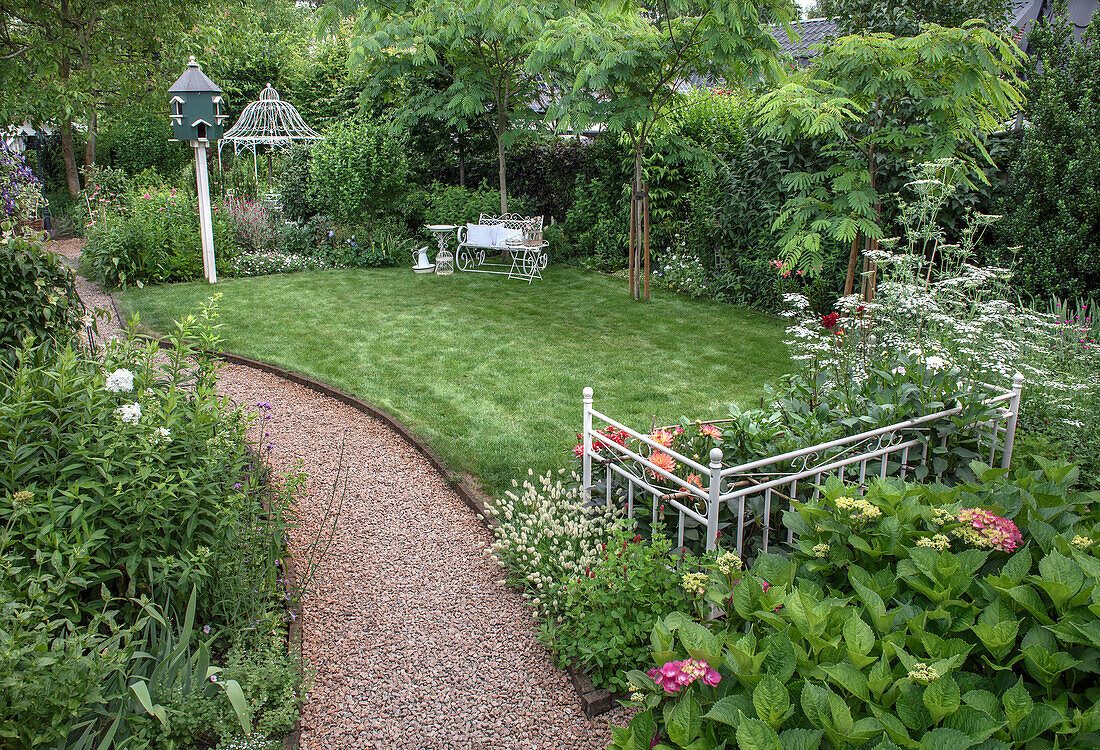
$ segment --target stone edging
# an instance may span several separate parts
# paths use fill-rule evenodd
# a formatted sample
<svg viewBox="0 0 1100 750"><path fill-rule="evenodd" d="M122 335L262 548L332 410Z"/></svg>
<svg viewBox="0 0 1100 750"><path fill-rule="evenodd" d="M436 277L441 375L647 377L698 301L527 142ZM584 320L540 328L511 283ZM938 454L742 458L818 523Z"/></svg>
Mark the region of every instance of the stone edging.
<svg viewBox="0 0 1100 750"><path fill-rule="evenodd" d="M391 415L372 404L319 381L268 363L227 352L214 352L215 356L224 361L260 370L298 384L340 402L381 421L424 456L468 507L491 529L499 523L486 510L488 498L467 484L407 427ZM590 719L615 708L614 696L606 689L595 688L579 663L565 668L575 690L583 712ZM297 747L300 734L300 726L298 721L285 744L287 750ZM113 293L109 296L117 322L121 323L123 317ZM172 346L166 339L148 335L142 335L148 340L157 342L163 349ZM302 638L298 637L298 647L302 649Z"/></svg>

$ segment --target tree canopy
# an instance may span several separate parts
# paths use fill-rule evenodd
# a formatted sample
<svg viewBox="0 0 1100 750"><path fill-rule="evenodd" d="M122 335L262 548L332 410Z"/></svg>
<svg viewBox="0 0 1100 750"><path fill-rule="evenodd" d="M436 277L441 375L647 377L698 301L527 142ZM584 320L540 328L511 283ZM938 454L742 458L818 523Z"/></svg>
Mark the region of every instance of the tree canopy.
<svg viewBox="0 0 1100 750"><path fill-rule="evenodd" d="M367 65L374 76L367 93L376 94L394 81L412 76L436 80L438 84L409 87L399 110L407 120L437 119L461 134L475 121L482 121L492 130L497 146L501 213L507 212L506 151L516 136L541 121L541 114L531 106L540 98L539 77L528 61L542 28L562 9L560 5L532 0L437 0L391 3L368 0L356 26L358 32L351 49L353 64Z"/></svg>
<svg viewBox="0 0 1100 750"><path fill-rule="evenodd" d="M885 34L847 36L827 48L811 71L762 96L755 117L764 129L789 141L801 137L825 137L825 168L814 172L797 171L785 176L784 183L791 193L774 225L784 231L779 255L788 268L801 267L819 272L831 241L853 243L846 292L851 290L859 240L864 237L872 248L883 235L881 224L882 195L876 185L883 165L930 161L945 157L958 157L970 179L986 180L981 165L993 164L983 140L1024 103L1017 74L1022 54L1015 44L996 34L980 22L968 22L961 28L930 27L916 37L895 37Z"/></svg>

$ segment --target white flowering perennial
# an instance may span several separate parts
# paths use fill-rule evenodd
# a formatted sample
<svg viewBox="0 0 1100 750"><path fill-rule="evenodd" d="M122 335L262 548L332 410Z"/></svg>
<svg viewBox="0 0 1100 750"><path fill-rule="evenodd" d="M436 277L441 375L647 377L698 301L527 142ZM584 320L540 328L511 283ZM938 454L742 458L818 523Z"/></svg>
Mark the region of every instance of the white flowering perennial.
<svg viewBox="0 0 1100 750"><path fill-rule="evenodd" d="M130 370L123 368L119 368L108 376L105 383L105 390L116 393L123 392L129 393L133 390L134 376Z"/></svg>
<svg viewBox="0 0 1100 750"><path fill-rule="evenodd" d="M510 490L486 510L500 523L494 530L496 540L487 551L520 578L531 603L551 613L563 611L565 604L565 589L569 583L589 574L603 555L603 549L619 517L616 511L601 504L590 506L582 499L578 485L567 488L560 479L554 480L552 473L535 477L531 472L521 486L513 480L516 491Z"/></svg>
<svg viewBox="0 0 1100 750"><path fill-rule="evenodd" d="M152 431L150 439L154 444L168 443L171 442L171 431L167 428L161 427Z"/></svg>
<svg viewBox="0 0 1100 750"><path fill-rule="evenodd" d="M123 405L115 409L115 413L119 420L125 423L137 425L141 416L141 409L140 404L134 402Z"/></svg>
<svg viewBox="0 0 1100 750"><path fill-rule="evenodd" d="M936 216L956 187L950 176L957 165L942 160L920 166L918 179L908 185L917 200L901 204L905 236L881 241L879 249L866 254L875 265L877 282L873 303L854 295L841 298L830 315L814 316L805 297L790 293L784 298L791 321L785 340L794 358L827 375L827 388L839 388L848 382L863 383L872 369L902 356L934 373L955 369L1007 387L1018 371L1032 384L1047 390L1056 405L1072 411L1073 400L1086 388L1100 391L1100 380L1093 373L1097 368L1066 367L1067 357L1097 362L1100 348L1088 338L1089 334L1071 320L1041 313L1007 300L1017 299L1008 285L1012 275L1009 269L976 266L969 262L980 242L982 230L1001 217L972 213L958 243L949 244ZM893 375L919 377L919 373L891 364Z"/></svg>

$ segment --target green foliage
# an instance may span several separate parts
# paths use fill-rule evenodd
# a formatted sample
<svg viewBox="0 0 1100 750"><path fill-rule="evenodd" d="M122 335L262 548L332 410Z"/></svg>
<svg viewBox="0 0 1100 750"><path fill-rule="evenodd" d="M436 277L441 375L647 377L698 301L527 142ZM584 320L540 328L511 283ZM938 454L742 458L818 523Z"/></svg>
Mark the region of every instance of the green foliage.
<svg viewBox="0 0 1100 750"><path fill-rule="evenodd" d="M154 576L175 580L177 591L197 584L202 590L212 572L207 552L215 546L219 498L244 468L243 423L227 423L214 390L214 367L205 354L190 366L186 358L197 355L197 348L183 339L199 330L196 319L183 322L178 346L164 363L155 363L157 346L119 351L106 364L109 372L122 368L136 374L132 392L107 390L103 368L68 350L51 359L39 351L24 349L0 381L0 453L7 457L7 468L0 476L0 487L10 497L4 517L13 524L7 551L28 562L57 554L53 567L62 566L77 547L79 568L67 579L75 600L80 592L97 592L102 585L118 596L132 595L148 572L145 564L155 562ZM16 492L30 492L34 499L15 510L9 501ZM139 407L131 422L125 421L125 407ZM82 607L96 608L97 595ZM62 464L49 458L57 455L67 456Z"/></svg>
<svg viewBox="0 0 1100 750"><path fill-rule="evenodd" d="M276 175L277 190L280 195L283 212L288 220L296 222L309 219L320 212L311 172L311 163L312 151L311 147L299 144L288 149L281 157Z"/></svg>
<svg viewBox="0 0 1100 750"><path fill-rule="evenodd" d="M528 58L544 25L562 6L525 0L434 0L426 3L401 3L368 2L358 22L359 35L351 50L352 62L370 62L375 74L367 93L377 95L382 87L399 78L416 75L419 79L400 103L399 110L408 122L429 120L442 121L459 134L465 133L474 122L481 122L493 132L497 147L500 201L497 213L510 212L505 153L517 134L538 117L529 104L538 98L537 75Z"/></svg>
<svg viewBox="0 0 1100 750"><path fill-rule="evenodd" d="M288 479L280 491L267 491L267 478L246 455L246 418L215 392L217 362L210 353L219 347L213 302L180 323L167 352L129 340L111 343L101 360L74 351L25 346L15 352L15 363L0 365L0 618L0 748L63 747L81 749L200 743L215 729L226 736L257 726L268 733L283 728L299 705L299 671L286 654L282 626L288 594L278 566L285 551L286 511L301 480ZM219 638L230 646L229 675L213 664L212 643ZM279 637L284 645L282 658L274 650Z"/></svg>
<svg viewBox="0 0 1100 750"><path fill-rule="evenodd" d="M163 176L175 176L191 161L193 151L184 144L168 142L173 137L170 122L160 110L143 104L125 109L115 118L111 119L108 127L100 134L98 144L98 161L101 166L108 166L123 170L130 175L135 175L147 169L153 169Z"/></svg>
<svg viewBox="0 0 1100 750"><path fill-rule="evenodd" d="M630 141L632 156L632 190L640 192L645 181L648 146L666 119L685 99L673 83L693 77L712 80L744 81L760 74L770 81L779 76L778 43L763 25L774 20L787 27L793 7L778 0L726 2L717 1L697 2L674 0L663 5L656 21L638 6L601 5L585 6L547 25L530 62L533 68L546 71L564 93L547 114L553 118L563 118L575 130L595 122ZM659 223L668 218L660 212L674 208L675 185L661 197L659 175L650 174L651 186L659 194L654 211ZM574 249L591 252L599 242L601 255L609 251L607 227L590 243L573 234ZM664 159L656 156L647 166L655 174ZM587 230L602 222L587 220ZM666 226L666 238L675 232ZM628 243L631 232L623 227ZM680 157L673 151L673 162Z"/></svg>
<svg viewBox="0 0 1100 750"><path fill-rule="evenodd" d="M1100 181L1100 90L1094 85L1100 74L1100 22L1094 18L1084 42L1075 41L1069 24L1064 18L1035 28L1029 40L1038 57L1037 70L1029 76L1029 97L1022 116L1027 124L1017 144L999 209L1005 217L998 229L1002 261L1013 260L1017 273L1018 287L1036 296L1083 297L1100 287L1100 203L1097 192Z"/></svg>
<svg viewBox="0 0 1100 750"><path fill-rule="evenodd" d="M850 245L865 237L873 245L884 236L882 222L883 187L879 181L880 160L921 162L954 155L963 161L966 173L984 181L979 162L991 162L983 137L997 128L1023 102L1017 71L1021 54L1017 47L976 22L952 29L933 26L915 38L894 38L884 34L844 37L825 50L809 76L800 73L758 100L756 118L766 131L788 141L798 138L823 139L821 153L829 158L812 171L795 171L783 176L784 187L792 193L771 228L783 231L779 255L788 269L803 268L812 274L820 273L835 242Z"/></svg>
<svg viewBox="0 0 1100 750"><path fill-rule="evenodd" d="M314 147L311 173L319 201L339 221L370 226L389 215L407 188L407 160L403 135L395 135L385 124L365 121L343 121L326 130L325 139Z"/></svg>
<svg viewBox="0 0 1100 750"><path fill-rule="evenodd" d="M658 620L689 602L681 587L680 571L670 556L672 541L658 531L646 542L629 526L620 526L604 545L602 557L588 572L568 585L566 603L560 615L545 621L542 638L554 652L559 665L580 663L595 686L617 689L626 688L623 672L646 657L648 635Z"/></svg>
<svg viewBox="0 0 1100 750"><path fill-rule="evenodd" d="M509 195L509 211L526 215L543 215L547 226L552 217L560 221L574 198L573 188L577 174L584 168L589 147L584 141L553 137L542 139L530 139L519 142L513 146L508 165L508 178L513 195ZM517 196L522 200L519 204L513 204Z"/></svg>
<svg viewBox="0 0 1100 750"><path fill-rule="evenodd" d="M499 191L488 187L484 182L477 188L466 188L433 183L427 190L422 224L451 224L460 226L469 223L477 223L480 215L499 216L500 200ZM512 197L509 204L509 212L528 216L526 203L522 200Z"/></svg>
<svg viewBox="0 0 1100 750"><path fill-rule="evenodd" d="M626 729L614 729L614 749L657 736L661 747L717 748L733 742L745 748L890 747L1093 747L1100 727L1096 588L1100 580L1100 523L1095 494L1074 492L1076 471L1071 465L1047 463L1042 471L1016 473L975 465L978 481L950 489L875 480L856 502L843 495L851 490L834 481L819 500L799 504L784 517L796 529L797 545L789 557L762 555L737 579L722 570L721 556L701 566L709 580L693 614L673 613L655 627L651 637L654 666L689 656L719 669L721 679L713 688L698 680L670 694L642 670L628 673L641 711ZM1012 520L1023 535L1023 544L990 549L959 509L978 507ZM699 620L717 606L719 617Z"/></svg>
<svg viewBox="0 0 1100 750"><path fill-rule="evenodd" d="M91 220L85 228L86 244L80 261L89 273L108 288L195 279L202 273L201 243L194 194L172 188L151 188L145 191L135 188L133 193L102 195L107 189L93 190L91 199L93 208ZM216 257L219 263L228 262L232 255L234 229L228 211L213 211L212 216Z"/></svg>
<svg viewBox="0 0 1100 750"><path fill-rule="evenodd" d="M882 32L900 36L915 36L921 32L923 24L933 23L947 27L957 27L972 19L981 19L994 29L1002 28L1008 20L1009 3L1004 0L889 0L885 2L869 0L820 0L817 7L822 17L835 18L842 33L851 34L870 32Z"/></svg>
<svg viewBox="0 0 1100 750"><path fill-rule="evenodd" d="M39 342L56 342L63 345L74 337L81 324L84 308L76 292L74 276L63 264L60 258L43 243L40 235L19 236L13 233L9 223L5 221L0 247L0 348L7 356L20 345L21 340L32 337Z"/></svg>

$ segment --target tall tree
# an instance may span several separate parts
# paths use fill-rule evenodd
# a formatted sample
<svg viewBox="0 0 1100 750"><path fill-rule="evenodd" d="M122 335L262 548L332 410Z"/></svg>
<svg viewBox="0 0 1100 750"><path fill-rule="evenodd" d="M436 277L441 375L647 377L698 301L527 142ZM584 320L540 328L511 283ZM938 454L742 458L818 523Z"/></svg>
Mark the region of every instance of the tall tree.
<svg viewBox="0 0 1100 750"><path fill-rule="evenodd" d="M60 127L67 182L70 192L75 195L80 188L73 135L74 120L87 127L86 167L94 163L99 116L105 107L148 94L162 86L168 70L175 67L177 55L171 53L193 22L192 14L204 5L177 0L151 0L137 4L126 0L0 0L0 92L0 117L9 121L26 118L57 121Z"/></svg>
<svg viewBox="0 0 1100 750"><path fill-rule="evenodd" d="M633 147L635 197L643 193L644 157L655 127L681 101L686 87L706 82L743 81L759 77L780 78L778 41L764 26L777 21L787 26L793 15L793 5L787 0L660 0L654 8L644 10L631 4L604 4L582 9L547 25L530 64L562 81L562 96L552 110L578 129L595 123L613 132L626 133Z"/></svg>
<svg viewBox="0 0 1100 750"><path fill-rule="evenodd" d="M1024 103L1017 75L1022 54L1017 46L976 21L959 28L932 27L916 37L896 38L883 33L840 38L824 52L810 73L759 98L756 119L766 129L786 139L825 138L821 170L792 172L783 178L791 193L773 227L784 231L780 256L788 268L802 267L813 273L820 271L831 241L851 244L845 295L852 292L860 250L875 250L882 235L882 193L879 186L882 166L929 161L948 156L960 158L970 179L987 180L980 166L993 164L983 139Z"/></svg>
<svg viewBox="0 0 1100 750"><path fill-rule="evenodd" d="M368 64L375 73L371 94L395 79L428 75L443 77L448 85L441 87L426 86L410 89L401 110L416 119L441 119L461 133L470 121L481 120L492 130L497 148L501 212L507 213L508 197L506 162L507 149L516 136L542 119L532 106L539 96L538 76L529 69L528 59L542 29L558 10L558 5L534 0L439 0L386 2L367 0L358 24L359 36L353 40L352 63Z"/></svg>

